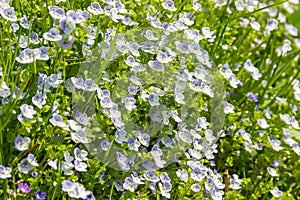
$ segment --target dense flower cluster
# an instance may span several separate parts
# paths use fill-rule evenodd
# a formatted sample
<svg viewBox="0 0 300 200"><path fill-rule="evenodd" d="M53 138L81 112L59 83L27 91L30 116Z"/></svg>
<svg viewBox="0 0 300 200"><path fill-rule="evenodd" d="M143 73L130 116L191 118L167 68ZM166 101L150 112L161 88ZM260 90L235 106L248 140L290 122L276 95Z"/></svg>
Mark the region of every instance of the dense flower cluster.
<svg viewBox="0 0 300 200"><path fill-rule="evenodd" d="M154 198L181 199L223 199L297 198L299 194L299 186L295 183L300 177L298 172L300 151L299 103L300 99L299 57L300 45L298 19L300 15L299 0L292 0L279 3L271 1L243 0L228 1L218 0L181 2L172 0L166 0L153 4L137 0L132 3L119 0L106 0L87 2L57 0L50 2L0 0L0 21L1 26L0 43L0 195L1 199L35 198L43 200L69 198L92 200L97 199L150 199Z"/></svg>

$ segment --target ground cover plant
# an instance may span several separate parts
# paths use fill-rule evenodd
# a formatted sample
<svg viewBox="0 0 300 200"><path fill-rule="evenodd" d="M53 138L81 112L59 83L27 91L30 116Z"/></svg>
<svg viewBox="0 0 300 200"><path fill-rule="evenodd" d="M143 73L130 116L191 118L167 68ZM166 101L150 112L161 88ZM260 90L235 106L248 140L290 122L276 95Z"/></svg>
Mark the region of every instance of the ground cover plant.
<svg viewBox="0 0 300 200"><path fill-rule="evenodd" d="M221 0L144 0L103 0L99 1L63 0L0 0L0 199L144 199L299 199L300 162L299 131L300 73L300 11L299 0L272 1L242 0L225 1Z"/></svg>

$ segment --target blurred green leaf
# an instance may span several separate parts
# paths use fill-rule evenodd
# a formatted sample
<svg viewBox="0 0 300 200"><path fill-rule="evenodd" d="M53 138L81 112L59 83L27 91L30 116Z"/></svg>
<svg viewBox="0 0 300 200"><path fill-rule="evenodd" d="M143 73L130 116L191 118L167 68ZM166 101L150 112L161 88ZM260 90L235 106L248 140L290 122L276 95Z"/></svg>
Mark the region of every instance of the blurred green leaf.
<svg viewBox="0 0 300 200"><path fill-rule="evenodd" d="M297 28L300 33L300 10L295 11L288 19L288 22L294 26L297 27Z"/></svg>

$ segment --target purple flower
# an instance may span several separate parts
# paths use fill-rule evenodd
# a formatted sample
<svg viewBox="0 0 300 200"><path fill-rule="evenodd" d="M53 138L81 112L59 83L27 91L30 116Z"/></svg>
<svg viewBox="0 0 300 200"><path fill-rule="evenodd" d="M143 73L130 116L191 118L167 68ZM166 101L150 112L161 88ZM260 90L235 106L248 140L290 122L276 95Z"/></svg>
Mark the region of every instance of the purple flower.
<svg viewBox="0 0 300 200"><path fill-rule="evenodd" d="M66 18L65 18L60 21L60 25L59 25L61 30L64 31L65 34L71 34L74 28L75 30L76 26L72 19L68 17Z"/></svg>
<svg viewBox="0 0 300 200"><path fill-rule="evenodd" d="M8 167L3 167L5 166L0 165L0 179L4 179L9 178L11 177L11 173L12 169Z"/></svg>
<svg viewBox="0 0 300 200"><path fill-rule="evenodd" d="M255 103L258 103L259 102L258 97L258 95L256 95L251 92L249 92L248 94L247 92L247 97Z"/></svg>
<svg viewBox="0 0 300 200"><path fill-rule="evenodd" d="M89 19L89 12L87 11L76 10L78 11L76 12L80 17L83 21L85 21Z"/></svg>
<svg viewBox="0 0 300 200"><path fill-rule="evenodd" d="M66 14L68 18L69 17L74 23L77 23L75 24L82 22L82 17L79 15L80 14L72 10L68 10Z"/></svg>
<svg viewBox="0 0 300 200"><path fill-rule="evenodd" d="M37 91L36 95L32 97L32 103L36 106L41 109L43 106L44 105L46 104L46 100L47 96L45 95L43 95L43 93L39 91Z"/></svg>
<svg viewBox="0 0 300 200"><path fill-rule="evenodd" d="M15 23L11 23L13 24L11 26L14 33L18 30L19 30L19 25Z"/></svg>
<svg viewBox="0 0 300 200"><path fill-rule="evenodd" d="M96 91L98 87L94 82L92 79L86 79L84 83L84 87L85 89L83 90L88 91Z"/></svg>
<svg viewBox="0 0 300 200"><path fill-rule="evenodd" d="M131 67L136 67L140 65L140 63L136 62L133 56L130 55L130 57L129 55L125 61L126 64Z"/></svg>
<svg viewBox="0 0 300 200"><path fill-rule="evenodd" d="M131 138L129 138L127 142L128 144L129 149L133 150L137 152L139 150L140 144L138 141L138 140Z"/></svg>
<svg viewBox="0 0 300 200"><path fill-rule="evenodd" d="M81 161L85 161L89 158L87 158L88 152L84 150L82 150L76 147L74 150L74 155L76 160Z"/></svg>
<svg viewBox="0 0 300 200"><path fill-rule="evenodd" d="M153 32L150 30L146 30L145 34L145 38L148 40L152 40L153 41L158 40L158 38L154 36Z"/></svg>
<svg viewBox="0 0 300 200"><path fill-rule="evenodd" d="M114 184L116 188L117 191L124 191L123 185L123 181L121 180L116 180L118 181L114 182Z"/></svg>
<svg viewBox="0 0 300 200"><path fill-rule="evenodd" d="M72 190L73 188L73 182L68 180L64 180L62 183L62 190L66 192L68 192Z"/></svg>
<svg viewBox="0 0 300 200"><path fill-rule="evenodd" d="M162 4L163 8L170 11L176 11L177 10L174 5L174 2L171 0L167 0L163 3Z"/></svg>
<svg viewBox="0 0 300 200"><path fill-rule="evenodd" d="M67 49L71 47L74 41L73 37L72 35L68 35L68 36L59 41L58 42L59 45L63 48Z"/></svg>
<svg viewBox="0 0 300 200"><path fill-rule="evenodd" d="M160 178L161 182L165 183L166 182L170 182L171 180L167 173L165 172L161 172L160 174Z"/></svg>
<svg viewBox="0 0 300 200"><path fill-rule="evenodd" d="M164 66L161 64L162 63L156 60L152 61L149 61L148 64L150 68L158 72L160 72L164 71Z"/></svg>
<svg viewBox="0 0 300 200"><path fill-rule="evenodd" d="M131 177L126 177L124 182L123 185L124 189L129 190L129 191L134 192L134 191L137 186L137 185L133 180Z"/></svg>
<svg viewBox="0 0 300 200"><path fill-rule="evenodd" d="M71 77L71 80L73 84L75 87L75 88L80 89L84 89L84 80L81 78Z"/></svg>
<svg viewBox="0 0 300 200"><path fill-rule="evenodd" d="M30 145L31 139L28 137L24 137L24 138L21 136L17 136L14 141L15 147L16 149L20 151L24 151L28 149L29 147L29 143Z"/></svg>
<svg viewBox="0 0 300 200"><path fill-rule="evenodd" d="M91 119L92 118L88 117L86 113L81 113L83 112L76 111L75 116L75 118L80 124L84 125L88 125L88 124Z"/></svg>
<svg viewBox="0 0 300 200"><path fill-rule="evenodd" d="M32 172L31 175L32 177L36 178L38 176L38 172Z"/></svg>
<svg viewBox="0 0 300 200"><path fill-rule="evenodd" d="M110 145L110 142L106 140L103 140L101 143L101 147L103 151L107 151Z"/></svg>
<svg viewBox="0 0 300 200"><path fill-rule="evenodd" d="M17 17L16 17L14 9L10 7L5 8L5 7L2 9L0 9L0 13L3 18L9 21L11 21L15 22L17 19Z"/></svg>
<svg viewBox="0 0 300 200"><path fill-rule="evenodd" d="M191 186L192 191L197 192L195 193L200 192L201 186L200 188L199 184L196 183Z"/></svg>
<svg viewBox="0 0 300 200"><path fill-rule="evenodd" d="M46 193L41 191L37 191L35 195L36 198L40 200L46 200Z"/></svg>
<svg viewBox="0 0 300 200"><path fill-rule="evenodd" d="M149 181L156 182L154 183L159 182L159 178L157 177L153 171L147 171L144 175L145 179Z"/></svg>
<svg viewBox="0 0 300 200"><path fill-rule="evenodd" d="M30 28L31 24L29 20L28 21L26 17L22 17L20 20L20 24L23 28L28 29Z"/></svg>
<svg viewBox="0 0 300 200"><path fill-rule="evenodd" d="M77 171L81 172L85 172L88 170L86 168L88 167L86 163L76 160L74 162L75 168Z"/></svg>
<svg viewBox="0 0 300 200"><path fill-rule="evenodd" d="M39 42L38 38L38 34L36 32L32 32L30 35L30 42L33 44L38 44Z"/></svg>
<svg viewBox="0 0 300 200"><path fill-rule="evenodd" d="M281 195L282 197L283 192L281 191L276 187L270 191L271 193L274 197L279 198Z"/></svg>
<svg viewBox="0 0 300 200"><path fill-rule="evenodd" d="M57 6L49 6L48 8L50 12L50 15L55 19L64 19L65 17L65 11L61 8Z"/></svg>
<svg viewBox="0 0 300 200"><path fill-rule="evenodd" d="M60 41L62 39L62 35L60 35L59 31L54 27L52 28L47 32L43 34L43 36L46 40L51 41L55 41L53 42L57 41Z"/></svg>
<svg viewBox="0 0 300 200"><path fill-rule="evenodd" d="M33 115L37 114L36 113L36 112L33 107L33 106L25 104L23 104L20 108L22 114L25 118L29 119L33 119Z"/></svg>
<svg viewBox="0 0 300 200"><path fill-rule="evenodd" d="M103 9L99 6L101 5L97 2L95 2L91 3L91 4L87 9L89 12L95 15L103 14Z"/></svg>
<svg viewBox="0 0 300 200"><path fill-rule="evenodd" d="M127 163L129 162L126 156L120 152L117 151L116 153L117 157L117 160L119 165L122 170L128 171L130 168L129 164Z"/></svg>
<svg viewBox="0 0 300 200"><path fill-rule="evenodd" d="M105 172L101 172L98 178L99 181L102 181L103 179L104 174L105 176Z"/></svg>
<svg viewBox="0 0 300 200"><path fill-rule="evenodd" d="M80 129L81 130L78 130L74 133L70 133L71 137L72 140L76 143L84 143L82 144L88 143L88 140L84 131Z"/></svg>
<svg viewBox="0 0 300 200"><path fill-rule="evenodd" d="M21 192L25 193L29 193L31 190L31 189L27 183L20 183L19 185L18 183L18 188L19 188Z"/></svg>
<svg viewBox="0 0 300 200"><path fill-rule="evenodd" d="M159 52L157 55L157 60L161 63L168 63L172 61L173 59L170 57L164 52Z"/></svg>
<svg viewBox="0 0 300 200"><path fill-rule="evenodd" d="M66 128L67 126L63 121L62 117L58 113L54 113L50 119L49 118L49 122L54 126L57 126L62 128Z"/></svg>
<svg viewBox="0 0 300 200"><path fill-rule="evenodd" d="M34 54L32 50L27 48L28 49L25 49L22 51L21 52L17 58L16 57L16 61L22 64L26 64L31 63L34 61Z"/></svg>
<svg viewBox="0 0 300 200"><path fill-rule="evenodd" d="M42 46L41 47L34 49L34 55L35 59L40 60L45 60L43 61L49 60L48 51L48 49L46 47Z"/></svg>

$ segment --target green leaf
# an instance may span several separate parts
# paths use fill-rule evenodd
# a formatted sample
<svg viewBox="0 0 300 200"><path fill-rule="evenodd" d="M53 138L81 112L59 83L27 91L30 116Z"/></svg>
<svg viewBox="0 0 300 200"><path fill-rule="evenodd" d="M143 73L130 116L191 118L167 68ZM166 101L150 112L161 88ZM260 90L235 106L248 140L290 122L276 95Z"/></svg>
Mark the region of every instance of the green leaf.
<svg viewBox="0 0 300 200"><path fill-rule="evenodd" d="M300 131L298 130L293 129L291 130L290 131L290 136L294 137L298 140L300 140Z"/></svg>
<svg viewBox="0 0 300 200"><path fill-rule="evenodd" d="M23 69L25 70L22 70L20 74L20 78L21 82L28 81L28 77L31 77L30 73L27 69Z"/></svg>

